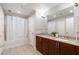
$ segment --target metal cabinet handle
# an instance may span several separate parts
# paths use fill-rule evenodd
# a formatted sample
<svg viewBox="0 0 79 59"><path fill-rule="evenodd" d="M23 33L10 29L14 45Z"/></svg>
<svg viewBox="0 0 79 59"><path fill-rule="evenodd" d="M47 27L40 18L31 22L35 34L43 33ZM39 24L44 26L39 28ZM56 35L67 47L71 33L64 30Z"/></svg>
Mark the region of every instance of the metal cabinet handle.
<svg viewBox="0 0 79 59"><path fill-rule="evenodd" d="M59 43L56 43L56 48L59 48Z"/></svg>

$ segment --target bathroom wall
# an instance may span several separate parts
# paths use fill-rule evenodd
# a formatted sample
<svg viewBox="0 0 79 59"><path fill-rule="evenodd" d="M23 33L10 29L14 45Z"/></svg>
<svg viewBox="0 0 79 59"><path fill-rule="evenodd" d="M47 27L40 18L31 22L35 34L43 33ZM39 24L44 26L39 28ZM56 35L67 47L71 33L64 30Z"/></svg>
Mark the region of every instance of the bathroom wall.
<svg viewBox="0 0 79 59"><path fill-rule="evenodd" d="M35 46L36 38L35 40L36 36L35 25L35 14L31 16L28 18L28 28L29 34L28 32L29 38L29 42L35 49L36 44Z"/></svg>
<svg viewBox="0 0 79 59"><path fill-rule="evenodd" d="M36 19L36 26L35 24L36 28L36 32L37 34L41 33L46 34L47 32L47 19L40 17Z"/></svg>
<svg viewBox="0 0 79 59"><path fill-rule="evenodd" d="M4 49L2 49L4 46L4 13L2 7L0 5L0 53L1 55L1 51Z"/></svg>
<svg viewBox="0 0 79 59"><path fill-rule="evenodd" d="M36 11L37 12L28 18L29 23L28 21L29 25L29 41L31 45L35 48L36 48L36 35L41 33L46 34L47 34L47 19L42 17L41 16L39 13L39 11Z"/></svg>
<svg viewBox="0 0 79 59"><path fill-rule="evenodd" d="M41 10L36 10L36 14L35 25L36 34L42 33L46 34L47 32L47 18L45 14L43 13L45 13L44 8L43 10L39 11Z"/></svg>

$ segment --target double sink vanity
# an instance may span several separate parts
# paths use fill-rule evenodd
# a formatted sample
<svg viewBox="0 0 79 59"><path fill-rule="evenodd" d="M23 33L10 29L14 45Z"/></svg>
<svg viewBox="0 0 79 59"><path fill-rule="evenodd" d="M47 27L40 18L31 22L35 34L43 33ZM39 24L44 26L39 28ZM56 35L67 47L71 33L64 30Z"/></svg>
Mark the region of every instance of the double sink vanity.
<svg viewBox="0 0 79 59"><path fill-rule="evenodd" d="M47 35L40 34L36 36L36 49L41 53L44 55L79 55L79 40L76 40L70 39L61 38L57 37L59 38L55 37L48 35Z"/></svg>

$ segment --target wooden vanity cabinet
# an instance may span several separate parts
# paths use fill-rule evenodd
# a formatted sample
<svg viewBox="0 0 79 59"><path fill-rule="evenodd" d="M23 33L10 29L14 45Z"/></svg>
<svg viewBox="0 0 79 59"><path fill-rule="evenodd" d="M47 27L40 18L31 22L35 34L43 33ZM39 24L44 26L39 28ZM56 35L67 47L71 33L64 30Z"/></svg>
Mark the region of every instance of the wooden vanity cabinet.
<svg viewBox="0 0 79 59"><path fill-rule="evenodd" d="M36 47L38 51L42 53L42 41L41 37L37 36L36 37Z"/></svg>
<svg viewBox="0 0 79 59"><path fill-rule="evenodd" d="M38 36L36 36L36 49L44 55L79 55L79 46L77 46L70 44L62 42L56 41L51 39L45 38Z"/></svg>
<svg viewBox="0 0 79 59"><path fill-rule="evenodd" d="M76 55L79 55L79 47L76 47Z"/></svg>
<svg viewBox="0 0 79 59"><path fill-rule="evenodd" d="M57 41L53 41L53 40L42 37L36 36L36 49L44 55L58 55L59 53L59 48L58 50L59 46L58 48L58 42Z"/></svg>
<svg viewBox="0 0 79 59"><path fill-rule="evenodd" d="M44 55L48 55L48 39L46 38L41 37L37 36L36 37L36 49Z"/></svg>
<svg viewBox="0 0 79 59"><path fill-rule="evenodd" d="M59 48L60 46L59 52L60 50L60 55L75 55L76 53L76 46L69 44L61 42L60 41Z"/></svg>
<svg viewBox="0 0 79 59"><path fill-rule="evenodd" d="M48 47L49 43L48 44L49 40L50 39L44 38L42 38L42 47L41 45L42 49L42 54L44 55L48 55L49 54L48 50L49 52L49 45Z"/></svg>
<svg viewBox="0 0 79 59"><path fill-rule="evenodd" d="M49 40L49 55L59 55L59 47L58 46L59 42L51 40Z"/></svg>

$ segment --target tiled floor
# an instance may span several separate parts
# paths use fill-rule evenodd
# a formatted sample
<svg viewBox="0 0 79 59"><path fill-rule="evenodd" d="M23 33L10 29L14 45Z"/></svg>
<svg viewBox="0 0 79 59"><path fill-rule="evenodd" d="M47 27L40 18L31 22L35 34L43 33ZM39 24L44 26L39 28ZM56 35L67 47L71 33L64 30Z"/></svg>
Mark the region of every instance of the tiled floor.
<svg viewBox="0 0 79 59"><path fill-rule="evenodd" d="M2 55L41 55L41 53L39 53L36 49L35 51L31 45L24 45L22 46L21 46L13 48L4 49L4 52L3 50Z"/></svg>

